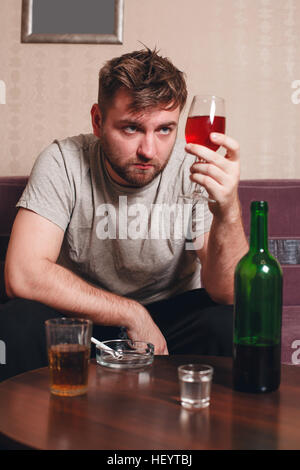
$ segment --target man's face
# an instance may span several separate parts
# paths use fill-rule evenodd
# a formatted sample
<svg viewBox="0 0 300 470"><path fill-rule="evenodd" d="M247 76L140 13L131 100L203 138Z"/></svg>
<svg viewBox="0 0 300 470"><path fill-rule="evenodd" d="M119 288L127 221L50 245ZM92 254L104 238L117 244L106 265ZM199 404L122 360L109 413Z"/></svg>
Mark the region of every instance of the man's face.
<svg viewBox="0 0 300 470"><path fill-rule="evenodd" d="M131 98L126 90L121 89L117 92L111 105L107 108L105 119L103 120L97 104L92 107L92 116L94 132L100 139L105 156L107 169L112 178L118 183L128 186L143 187L154 179L165 167L170 157L176 138L180 112L179 107L172 110L166 110L159 107L149 109L136 113L129 110Z"/></svg>

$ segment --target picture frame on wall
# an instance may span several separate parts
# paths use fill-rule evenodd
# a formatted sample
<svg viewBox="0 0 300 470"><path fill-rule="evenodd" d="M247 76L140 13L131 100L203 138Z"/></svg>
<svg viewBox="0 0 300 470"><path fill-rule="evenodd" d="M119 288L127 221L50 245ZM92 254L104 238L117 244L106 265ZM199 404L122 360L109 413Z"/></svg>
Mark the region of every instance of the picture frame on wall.
<svg viewBox="0 0 300 470"><path fill-rule="evenodd" d="M103 44L123 44L123 20L124 0L22 0L21 43L68 43Z"/></svg>

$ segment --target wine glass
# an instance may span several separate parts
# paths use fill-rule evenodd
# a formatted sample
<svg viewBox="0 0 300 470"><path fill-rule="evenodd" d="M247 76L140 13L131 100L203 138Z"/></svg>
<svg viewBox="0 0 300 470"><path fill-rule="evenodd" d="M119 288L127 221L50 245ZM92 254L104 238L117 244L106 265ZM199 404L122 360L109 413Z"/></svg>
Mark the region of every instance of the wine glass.
<svg viewBox="0 0 300 470"><path fill-rule="evenodd" d="M185 129L185 137L187 143L193 143L202 145L214 151L218 150L219 146L210 140L210 133L212 132L225 133L225 123L226 119L225 114L225 101L223 98L212 95L194 95L189 111ZM204 195L204 190L201 186L197 185L196 190L191 194L181 196L184 198L195 200L203 199L212 202L216 202ZM200 162L205 162L205 159L200 159Z"/></svg>

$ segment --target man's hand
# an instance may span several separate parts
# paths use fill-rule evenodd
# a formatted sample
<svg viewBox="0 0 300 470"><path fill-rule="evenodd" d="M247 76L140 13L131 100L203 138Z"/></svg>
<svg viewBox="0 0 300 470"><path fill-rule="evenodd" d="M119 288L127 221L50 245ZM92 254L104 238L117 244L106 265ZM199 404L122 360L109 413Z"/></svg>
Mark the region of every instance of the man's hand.
<svg viewBox="0 0 300 470"><path fill-rule="evenodd" d="M238 186L240 174L239 144L232 138L223 134L217 133L210 134L211 141L224 147L227 151L225 157L211 150L206 147L195 144L187 144L185 149L189 153L206 162L195 162L191 167L191 180L203 186L207 191L210 198L217 202L209 203L210 211L219 218L224 220L224 218L233 220L240 216L238 192Z"/></svg>
<svg viewBox="0 0 300 470"><path fill-rule="evenodd" d="M168 355L168 351L166 341L160 330L154 322L151 317L147 310L141 305L140 311L135 315L131 325L127 329L127 333L130 339L134 341L139 340L145 341L154 344L154 353L157 355Z"/></svg>

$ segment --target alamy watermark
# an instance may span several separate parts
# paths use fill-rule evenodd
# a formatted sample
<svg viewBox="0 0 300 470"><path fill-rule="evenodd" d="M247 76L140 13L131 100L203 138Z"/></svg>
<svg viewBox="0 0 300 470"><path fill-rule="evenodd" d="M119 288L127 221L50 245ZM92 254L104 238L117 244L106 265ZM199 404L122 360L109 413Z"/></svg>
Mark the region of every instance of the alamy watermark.
<svg viewBox="0 0 300 470"><path fill-rule="evenodd" d="M2 80L0 80L0 104L6 104L6 85L4 81Z"/></svg>
<svg viewBox="0 0 300 470"><path fill-rule="evenodd" d="M300 104L300 80L294 80L291 85L291 88L295 89L291 96L291 100L293 104Z"/></svg>
<svg viewBox="0 0 300 470"><path fill-rule="evenodd" d="M200 203L193 206L192 202L190 203L175 203L171 204L163 203L146 204L139 202L129 204L127 196L120 196L118 205L114 205L109 203L100 204L96 209L96 216L99 220L96 226L96 235L98 239L103 240L109 239L152 240L185 240L185 249L189 250L193 250L201 248L203 240L204 226L204 205Z"/></svg>
<svg viewBox="0 0 300 470"><path fill-rule="evenodd" d="M291 345L291 348L296 350L292 353L291 360L292 364L297 365L299 365L300 363L300 340L294 340Z"/></svg>
<svg viewBox="0 0 300 470"><path fill-rule="evenodd" d="M4 341L2 340L0 340L0 366L2 363L2 365L6 364L6 345Z"/></svg>

